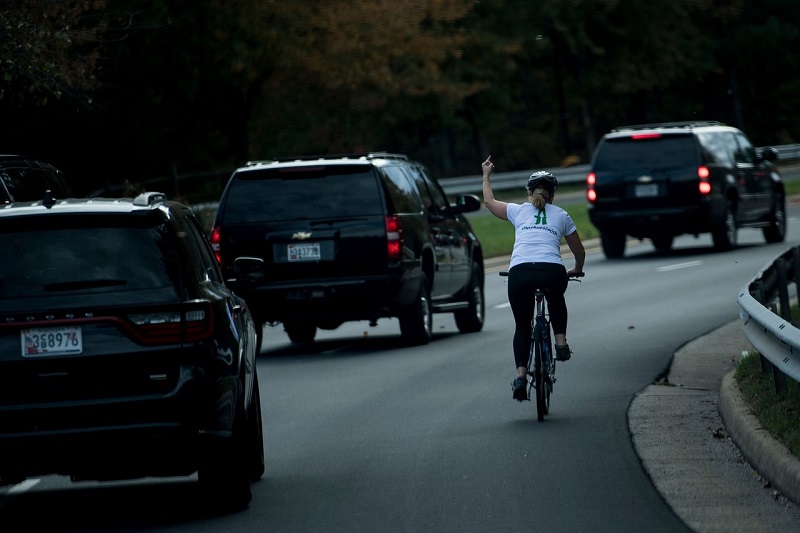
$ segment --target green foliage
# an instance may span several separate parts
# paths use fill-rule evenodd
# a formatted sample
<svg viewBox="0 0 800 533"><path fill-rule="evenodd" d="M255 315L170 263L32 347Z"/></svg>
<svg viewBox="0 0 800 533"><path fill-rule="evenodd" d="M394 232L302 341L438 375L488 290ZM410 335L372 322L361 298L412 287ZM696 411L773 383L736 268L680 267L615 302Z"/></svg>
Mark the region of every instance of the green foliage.
<svg viewBox="0 0 800 533"><path fill-rule="evenodd" d="M18 126L0 131L0 142L8 149L46 154L84 181L143 182L156 178L231 169L247 160L275 156L374 150L397 151L422 161L439 177L472 174L475 162L490 152L509 170L557 166L567 157L587 163L599 136L618 124L696 118L721 120L744 128L757 145L790 143L800 137L797 115L800 105L800 19L795 0L647 0L536 0L330 0L325 2L245 0L68 0L57 2L11 0L0 12L0 114ZM64 100L83 104L64 106Z"/></svg>
<svg viewBox="0 0 800 533"><path fill-rule="evenodd" d="M103 22L92 15L105 7L105 1L99 0L91 1L69 0L58 2L36 2L28 0L11 0L3 2L0 11L0 76L4 83L0 90L0 100L10 101L12 105L46 106L50 98L59 99L66 95L83 104L91 100L90 94L97 86L96 72L99 60L99 53L95 39L105 28Z"/></svg>
<svg viewBox="0 0 800 533"><path fill-rule="evenodd" d="M762 372L759 355L753 351L738 362L734 375L744 398L759 421L770 434L785 445L793 455L800 457L800 425L797 420L800 415L800 387L789 379L787 392L776 392L772 374Z"/></svg>

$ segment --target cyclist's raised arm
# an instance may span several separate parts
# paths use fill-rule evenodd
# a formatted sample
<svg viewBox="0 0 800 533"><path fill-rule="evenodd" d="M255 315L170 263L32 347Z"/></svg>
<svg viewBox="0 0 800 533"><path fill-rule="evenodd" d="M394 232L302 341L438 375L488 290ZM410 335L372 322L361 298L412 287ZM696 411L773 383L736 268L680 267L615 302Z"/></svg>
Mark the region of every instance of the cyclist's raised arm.
<svg viewBox="0 0 800 533"><path fill-rule="evenodd" d="M575 268L568 270L568 274L571 275L581 273L582 274L585 260L585 250L581 240L577 231L574 232L566 236L565 239L575 259Z"/></svg>
<svg viewBox="0 0 800 533"><path fill-rule="evenodd" d="M491 161L491 156L488 156L486 160L482 163L483 181L483 190L484 202L487 208L492 214L501 219L508 220L507 215L507 203L495 199L491 185L490 176L494 169L494 165Z"/></svg>

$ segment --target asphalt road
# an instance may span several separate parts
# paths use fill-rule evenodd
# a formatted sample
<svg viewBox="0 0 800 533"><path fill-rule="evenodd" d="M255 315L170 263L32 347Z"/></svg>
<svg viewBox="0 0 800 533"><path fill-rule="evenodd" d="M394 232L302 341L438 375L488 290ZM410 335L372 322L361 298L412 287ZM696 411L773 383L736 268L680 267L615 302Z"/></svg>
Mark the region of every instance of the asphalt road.
<svg viewBox="0 0 800 533"><path fill-rule="evenodd" d="M657 256L647 243L630 248L624 261L607 261L598 253L589 254L584 282L569 286L570 340L576 356L559 367L551 417L537 423L534 405L512 401L510 384L514 371L510 348L512 328L504 277L487 275L487 323L481 334L459 335L450 316L435 316L436 337L428 347L403 347L395 320L383 320L373 329L365 323L349 324L333 332L322 332L313 347L292 347L280 329L267 330L265 349L258 363L263 396L267 467L264 479L253 486L254 499L247 511L223 516L210 515L197 504L197 488L193 478L107 484L71 483L60 477L48 477L0 492L0 530L61 531L157 530L174 531L521 531L666 532L689 531L651 482L631 441L626 415L634 395L667 371L674 353L688 342L737 318L736 293L759 268L787 247L798 243L800 228L792 210L788 242L765 246L759 230L741 230L738 250L715 254L709 238L679 238L674 253Z"/></svg>

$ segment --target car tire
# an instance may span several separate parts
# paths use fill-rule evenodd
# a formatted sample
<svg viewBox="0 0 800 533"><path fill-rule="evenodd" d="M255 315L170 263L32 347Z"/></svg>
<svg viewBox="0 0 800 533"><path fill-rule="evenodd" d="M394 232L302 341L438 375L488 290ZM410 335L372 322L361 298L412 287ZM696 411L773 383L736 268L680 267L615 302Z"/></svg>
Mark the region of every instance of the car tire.
<svg viewBox="0 0 800 533"><path fill-rule="evenodd" d="M763 234L767 243L777 243L785 241L786 231L786 213L785 198L781 195L780 197L776 198L771 217L771 222L769 226L763 228Z"/></svg>
<svg viewBox="0 0 800 533"><path fill-rule="evenodd" d="M726 207L725 216L723 220L712 234L713 243L715 248L720 251L729 251L736 247L737 239L737 224L735 210L733 202L727 200Z"/></svg>
<svg viewBox="0 0 800 533"><path fill-rule="evenodd" d="M254 373L253 395L250 415L247 422L247 440L249 451L249 473L251 482L259 480L263 475L265 471L264 443L263 438L263 421L261 411L260 394L260 390L257 373Z"/></svg>
<svg viewBox="0 0 800 533"><path fill-rule="evenodd" d="M674 236L665 236L655 236L650 239L654 247L658 252L663 253L669 252L672 248Z"/></svg>
<svg viewBox="0 0 800 533"><path fill-rule="evenodd" d="M610 259L621 258L624 254L626 243L626 236L624 233L614 232L601 232L600 240L603 251L606 257Z"/></svg>
<svg viewBox="0 0 800 533"><path fill-rule="evenodd" d="M482 281L483 277L481 267L478 262L473 262L471 277L466 296L468 304L468 309L454 311L454 317L458 330L462 333L472 333L480 331L484 325L485 310L484 289Z"/></svg>
<svg viewBox="0 0 800 533"><path fill-rule="evenodd" d="M417 295L413 304L403 311L399 318L401 333L405 340L412 345L423 345L429 343L432 337L432 314L429 285L426 274L422 274Z"/></svg>
<svg viewBox="0 0 800 533"><path fill-rule="evenodd" d="M304 323L300 322L296 323L290 322L284 322L284 329L292 343L300 344L313 342L316 334L317 329L314 324Z"/></svg>
<svg viewBox="0 0 800 533"><path fill-rule="evenodd" d="M207 446L198 471L198 479L203 493L212 507L225 511L232 511L244 509L252 499L252 494L250 486L250 469L248 463L248 449L246 437L246 423L244 409L244 390L240 383L234 425L231 436L221 441L211 443Z"/></svg>

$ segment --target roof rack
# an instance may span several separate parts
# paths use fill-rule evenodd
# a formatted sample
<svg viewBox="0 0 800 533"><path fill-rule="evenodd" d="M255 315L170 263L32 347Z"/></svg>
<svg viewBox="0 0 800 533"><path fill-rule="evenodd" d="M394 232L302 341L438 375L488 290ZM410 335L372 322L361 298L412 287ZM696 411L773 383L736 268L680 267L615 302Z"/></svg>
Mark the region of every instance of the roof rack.
<svg viewBox="0 0 800 533"><path fill-rule="evenodd" d="M678 122L669 122L645 124L621 126L613 129L610 131L615 132L649 129L662 128L690 128L704 126L722 126L726 124L718 121L680 121Z"/></svg>
<svg viewBox="0 0 800 533"><path fill-rule="evenodd" d="M269 162L313 161L322 160L347 159L363 159L368 160L377 158L390 159L408 160L407 156L400 154L395 154L387 152L356 152L352 153L348 153L317 155L295 156L280 157L267 161L263 160L257 161L248 161L245 166L252 166Z"/></svg>

